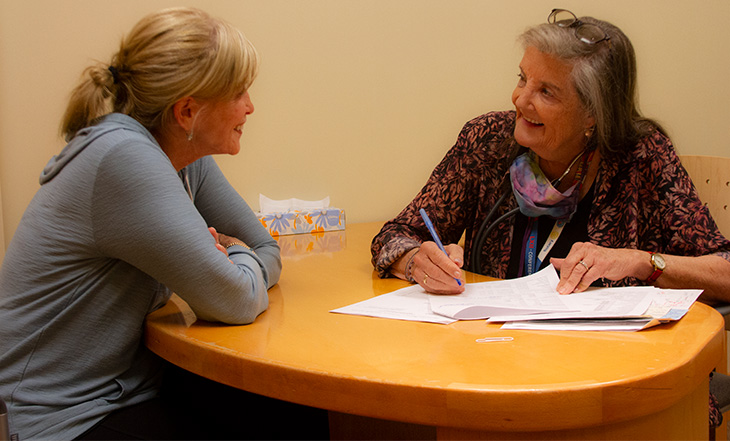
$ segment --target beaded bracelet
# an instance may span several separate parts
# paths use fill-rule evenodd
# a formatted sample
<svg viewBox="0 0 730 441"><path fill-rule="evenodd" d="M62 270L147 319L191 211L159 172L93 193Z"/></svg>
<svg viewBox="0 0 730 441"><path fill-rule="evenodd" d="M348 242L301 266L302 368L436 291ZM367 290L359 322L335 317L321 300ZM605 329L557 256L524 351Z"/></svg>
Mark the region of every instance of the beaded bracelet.
<svg viewBox="0 0 730 441"><path fill-rule="evenodd" d="M412 253L412 254L407 262L405 269L405 276L407 281L411 283L414 283L415 281L411 275L411 271L413 263L413 259L420 249L420 247L416 247L416 252Z"/></svg>
<svg viewBox="0 0 730 441"><path fill-rule="evenodd" d="M233 241L224 247L227 249L231 247L231 246L238 245L242 246L247 249L251 250L251 248L247 245L241 241Z"/></svg>

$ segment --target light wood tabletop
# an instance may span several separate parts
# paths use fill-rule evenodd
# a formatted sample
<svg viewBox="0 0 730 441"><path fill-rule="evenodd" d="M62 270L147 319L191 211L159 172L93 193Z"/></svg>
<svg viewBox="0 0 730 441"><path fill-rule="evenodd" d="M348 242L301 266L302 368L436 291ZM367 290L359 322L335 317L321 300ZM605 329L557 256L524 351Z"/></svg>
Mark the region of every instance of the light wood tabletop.
<svg viewBox="0 0 730 441"><path fill-rule="evenodd" d="M401 422L433 428L437 438L608 439L691 439L708 438L708 376L724 355L724 320L713 308L697 303L680 321L638 332L564 331L507 331L483 321L463 321L445 325L335 314L331 310L407 286L403 280L377 278L370 262L370 243L381 223L349 224L344 231L279 238L284 266L280 283L270 290L270 308L248 326L234 326L198 321L184 302L174 296L166 306L147 317L146 345L157 354L180 367L222 383L259 394L329 410L333 420L353 424L348 415ZM477 343L479 337L510 336L515 340L507 342ZM467 272L466 283L490 280ZM333 437L347 437L347 429L334 428Z"/></svg>

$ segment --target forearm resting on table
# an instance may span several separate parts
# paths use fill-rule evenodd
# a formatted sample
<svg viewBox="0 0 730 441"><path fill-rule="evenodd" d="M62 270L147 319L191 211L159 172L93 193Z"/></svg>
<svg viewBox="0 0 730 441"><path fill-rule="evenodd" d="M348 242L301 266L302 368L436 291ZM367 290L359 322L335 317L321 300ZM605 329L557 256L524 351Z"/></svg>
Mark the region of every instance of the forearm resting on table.
<svg viewBox="0 0 730 441"><path fill-rule="evenodd" d="M663 255L666 262L666 268L662 275L655 281L655 286L663 288L692 289L700 289L704 290L699 300L710 305L720 303L730 303L730 262L717 255L709 255L694 257L667 255Z"/></svg>

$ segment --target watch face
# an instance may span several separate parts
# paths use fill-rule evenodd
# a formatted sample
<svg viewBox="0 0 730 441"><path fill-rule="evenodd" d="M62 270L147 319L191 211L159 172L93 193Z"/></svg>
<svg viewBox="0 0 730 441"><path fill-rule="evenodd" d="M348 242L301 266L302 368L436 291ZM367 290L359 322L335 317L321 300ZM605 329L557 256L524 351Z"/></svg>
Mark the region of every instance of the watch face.
<svg viewBox="0 0 730 441"><path fill-rule="evenodd" d="M657 269L662 270L664 270L666 264L664 259L662 255L656 254L652 254L652 260Z"/></svg>

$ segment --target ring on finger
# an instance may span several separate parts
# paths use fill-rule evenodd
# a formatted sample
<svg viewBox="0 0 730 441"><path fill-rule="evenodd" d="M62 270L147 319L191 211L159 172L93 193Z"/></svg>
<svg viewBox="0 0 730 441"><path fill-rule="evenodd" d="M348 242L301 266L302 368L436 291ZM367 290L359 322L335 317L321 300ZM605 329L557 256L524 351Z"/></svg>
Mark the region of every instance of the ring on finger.
<svg viewBox="0 0 730 441"><path fill-rule="evenodd" d="M424 272L424 278L423 283L424 285L427 284L427 281L429 277L427 273L426 275Z"/></svg>
<svg viewBox="0 0 730 441"><path fill-rule="evenodd" d="M585 261L581 260L580 262L579 260L579 264L583 265L583 266L586 270L587 271L589 270L589 266L588 265Z"/></svg>

